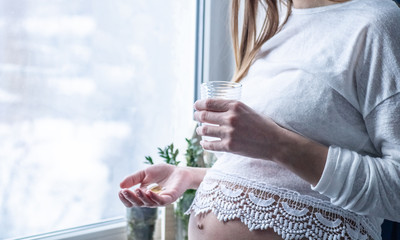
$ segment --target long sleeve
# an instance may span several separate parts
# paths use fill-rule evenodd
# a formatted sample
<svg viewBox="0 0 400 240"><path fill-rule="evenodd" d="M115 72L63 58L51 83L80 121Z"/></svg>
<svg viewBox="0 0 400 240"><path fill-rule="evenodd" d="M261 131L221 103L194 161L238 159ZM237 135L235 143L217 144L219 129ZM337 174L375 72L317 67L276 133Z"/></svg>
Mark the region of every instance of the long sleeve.
<svg viewBox="0 0 400 240"><path fill-rule="evenodd" d="M365 117L365 123L371 139L376 149L381 153L381 157L364 156L353 151L343 148L332 145L329 149L326 165L322 176L319 182L313 189L329 197L333 204L363 215L370 215L395 221L400 222L400 93L399 93L387 99L376 107L369 115Z"/></svg>
<svg viewBox="0 0 400 240"><path fill-rule="evenodd" d="M330 146L324 171L319 182L313 189L330 198L332 203L344 208L360 214L378 217L400 222L400 40L400 28L398 24L400 20L400 15L397 8L392 7L390 11L382 11L371 19L371 24L366 28L364 37L360 45L360 51L358 55L355 73L356 88L353 95L358 97L358 110L362 116L369 139L376 151L374 155L363 155L344 146Z"/></svg>

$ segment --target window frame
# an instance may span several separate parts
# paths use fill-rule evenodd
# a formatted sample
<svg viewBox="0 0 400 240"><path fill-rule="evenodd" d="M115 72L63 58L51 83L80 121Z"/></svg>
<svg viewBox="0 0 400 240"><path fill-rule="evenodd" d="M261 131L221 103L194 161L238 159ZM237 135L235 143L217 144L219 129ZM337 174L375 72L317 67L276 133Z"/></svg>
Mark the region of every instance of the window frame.
<svg viewBox="0 0 400 240"><path fill-rule="evenodd" d="M19 238L14 239L17 240L39 240L37 239L46 240L96 240L94 239L103 240L113 240L126 239L126 220L123 218L116 218L97 223L86 225L76 227L57 231L40 234L27 237Z"/></svg>
<svg viewBox="0 0 400 240"><path fill-rule="evenodd" d="M235 65L229 25L230 19L230 8L231 0L225 0L213 1L211 0L197 0L196 52L195 81L195 100L199 99L200 95L200 87L201 83L211 81L230 81L233 75Z"/></svg>

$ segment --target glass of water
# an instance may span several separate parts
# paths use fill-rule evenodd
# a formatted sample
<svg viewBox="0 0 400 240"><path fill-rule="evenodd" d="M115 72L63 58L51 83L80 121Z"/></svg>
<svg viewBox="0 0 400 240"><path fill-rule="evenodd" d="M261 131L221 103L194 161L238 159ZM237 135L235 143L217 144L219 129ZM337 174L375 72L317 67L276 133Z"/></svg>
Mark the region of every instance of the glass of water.
<svg viewBox="0 0 400 240"><path fill-rule="evenodd" d="M241 94L242 84L233 82L223 81L209 81L211 82L206 82L201 84L201 99L214 98L226 99L231 100L240 100L241 96ZM215 137L203 136L202 139L208 141L221 141L221 139ZM207 125L218 126L218 125L207 123L203 123L201 124Z"/></svg>

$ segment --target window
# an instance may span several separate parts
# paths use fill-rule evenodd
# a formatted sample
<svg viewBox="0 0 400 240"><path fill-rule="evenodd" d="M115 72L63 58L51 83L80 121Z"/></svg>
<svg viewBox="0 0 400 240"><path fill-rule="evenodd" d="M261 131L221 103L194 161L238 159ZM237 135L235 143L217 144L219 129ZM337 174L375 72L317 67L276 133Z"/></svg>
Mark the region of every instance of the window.
<svg viewBox="0 0 400 240"><path fill-rule="evenodd" d="M174 0L163 1L119 0L94 0L90 1L70 0L51 1L47 0L17 0L13 1L1 1L0 16L0 225L0 239L32 235L104 221L125 215L125 209L116 196L121 178L143 167L144 155L157 156L157 148L174 142L180 149L186 148L184 137L190 137L193 130L192 111L194 82L195 52L196 1Z"/></svg>

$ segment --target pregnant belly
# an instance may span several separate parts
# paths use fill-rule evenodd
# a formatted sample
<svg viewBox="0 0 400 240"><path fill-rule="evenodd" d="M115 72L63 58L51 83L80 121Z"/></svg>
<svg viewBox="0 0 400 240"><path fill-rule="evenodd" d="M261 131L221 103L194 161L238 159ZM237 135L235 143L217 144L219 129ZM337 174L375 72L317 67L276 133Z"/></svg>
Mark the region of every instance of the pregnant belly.
<svg viewBox="0 0 400 240"><path fill-rule="evenodd" d="M205 240L203 239L212 240L255 240L282 240L282 238L271 229L263 230L257 230L249 231L248 227L239 220L232 220L227 222L219 221L215 215L211 212L197 215L191 214L189 222L189 240Z"/></svg>

